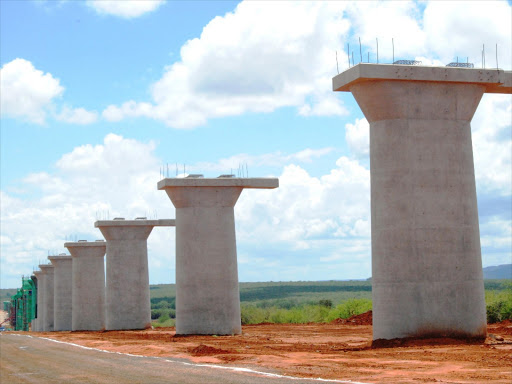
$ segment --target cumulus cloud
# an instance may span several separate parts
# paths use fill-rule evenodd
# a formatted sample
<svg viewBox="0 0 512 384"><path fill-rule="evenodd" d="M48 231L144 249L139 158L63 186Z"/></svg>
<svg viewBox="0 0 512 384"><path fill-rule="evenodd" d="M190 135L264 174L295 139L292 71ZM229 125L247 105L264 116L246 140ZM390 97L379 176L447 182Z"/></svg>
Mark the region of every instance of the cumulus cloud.
<svg viewBox="0 0 512 384"><path fill-rule="evenodd" d="M67 106L62 107L61 111L57 113L57 101L61 99L65 89L60 83L59 79L55 78L51 73L47 73L35 68L31 62L20 57L2 66L0 70L0 110L3 117L20 118L35 124L45 124L48 114L59 121L71 124L79 124L83 125L94 123L97 119L97 113L89 111L83 108L74 108Z"/></svg>
<svg viewBox="0 0 512 384"><path fill-rule="evenodd" d="M1 192L2 211L1 224L3 229L1 243L3 277L8 270L6 264L13 263L12 271L16 279L45 257L48 250L62 252L66 236L93 240L102 236L92 225L98 217L121 217L153 216L156 210L159 218L174 217L174 209L166 194L156 189L160 162L154 155L155 143L138 141L109 133L100 144L79 146L61 156L51 172L32 173L22 179L23 188L33 191L30 195ZM281 188L270 191L244 191L235 209L238 235L238 243L242 252L268 260L268 253L281 249L301 251L317 251L319 256L339 255L339 250L333 249L332 241L350 246L353 235L366 240L366 249L360 247L358 253L369 257L369 200L369 172L354 160L340 157L335 168L328 174L318 178L313 177L298 165L285 165L280 178ZM173 230L155 230L149 238L150 274L161 282L173 281L174 258ZM331 152L330 148L308 149L290 154L272 154L256 157L255 167L270 162L277 162L282 167L289 162L306 162ZM331 243L326 251L324 240ZM269 239L265 244L260 243L262 238ZM282 259L288 267L294 264ZM250 270L253 261L247 261Z"/></svg>
<svg viewBox="0 0 512 384"><path fill-rule="evenodd" d="M237 205L237 219L241 229L239 238L249 241L260 241L263 237L268 241L284 241L305 248L311 247L311 242L320 239L334 239L352 236L369 236L370 198L370 171L356 161L341 156L336 163L336 167L327 174L320 177L314 177L298 165L286 165L280 177L280 185L278 189L270 191L244 191ZM259 223L256 228L248 223Z"/></svg>
<svg viewBox="0 0 512 384"><path fill-rule="evenodd" d="M87 125L96 122L98 118L97 112L88 111L83 108L71 108L66 106L62 108L60 113L55 116L57 120L72 124Z"/></svg>
<svg viewBox="0 0 512 384"><path fill-rule="evenodd" d="M360 61L356 38L360 36L363 46L363 61L367 60L367 53L371 52L370 61L376 61L376 38L379 38L379 51L380 61L390 62L393 55L391 39L395 39L395 59L418 59L429 65L444 65L456 59L467 57L476 64L480 63L481 44L485 43L489 48L497 42L500 47L500 66L507 68L511 65L510 50L510 6L505 2L432 2L422 3L410 1L392 2L253 2L243 1L232 12L216 17L207 24L199 37L188 41L181 47L180 60L166 67L161 78L150 87L152 101L129 100L121 104L106 106L102 116L109 121L119 121L125 118L144 117L158 120L173 128L191 128L206 124L209 119L239 115L250 112L267 113L282 107L294 107L301 116L314 116L345 115L347 111L340 98L331 93L331 79L335 72L335 51L339 51L339 70L346 69L346 43L350 42L356 61Z"/></svg>
<svg viewBox="0 0 512 384"><path fill-rule="evenodd" d="M475 166L475 173L478 190L487 193L497 193L510 196L512 193L512 134L511 136L512 123L511 119L512 113L512 97L508 95L485 94L482 99L472 121L472 137Z"/></svg>
<svg viewBox="0 0 512 384"><path fill-rule="evenodd" d="M369 125L368 121L364 118L361 119L356 119L354 124L348 122L345 126L345 139L352 153L357 157L369 156Z"/></svg>
<svg viewBox="0 0 512 384"><path fill-rule="evenodd" d="M20 58L18 58L6 64L0 69L1 114L6 116L18 118L22 118L34 123L40 124L44 123L49 108L55 99L61 96L65 89L60 84L59 79L54 78L51 73L46 73L35 68L31 62Z"/></svg>
<svg viewBox="0 0 512 384"><path fill-rule="evenodd" d="M248 257L240 267L240 274L247 280L260 281L263 274L269 279L279 280L300 279L310 280L321 279L363 278L370 276L371 251L370 228L370 172L356 160L341 157L336 162L336 166L327 174L317 177L312 176L299 165L286 165L279 177L280 185L276 190L244 190L235 207L238 249L243 253L254 255L254 259ZM258 260L258 256L265 261Z"/></svg>
<svg viewBox="0 0 512 384"><path fill-rule="evenodd" d="M207 172L219 172L223 173L234 172L236 175L239 167L247 167L249 171L254 167L262 167L266 166L275 167L282 167L287 164L296 162L301 163L310 163L317 159L333 152L335 148L329 147L316 149L307 148L296 153L288 154L281 152L276 152L257 155L238 154L225 158L220 159L216 162L199 162L188 167L187 170L200 173ZM244 168L243 174L245 175L248 170Z"/></svg>
<svg viewBox="0 0 512 384"><path fill-rule="evenodd" d="M487 67L495 67L495 44L499 45L499 62L501 68L510 68L511 62L511 29L510 4L506 1L472 1L468 2L454 1L439 1L417 2L409 1L393 2L382 1L378 2L351 2L346 11L352 23L353 34L356 39L360 36L363 47L363 61L367 60L368 49L374 62L376 55L376 38L379 38L379 53L380 61L391 62L393 54L392 37L394 41L394 59L414 59L422 61L426 65L445 65L457 59L464 62L467 58L476 66L480 66L482 45L485 44L487 53ZM354 41L353 49L356 63L360 61L358 41Z"/></svg>
<svg viewBox="0 0 512 384"><path fill-rule="evenodd" d="M376 38L379 38L379 61L386 60L391 61L393 55L392 38L395 42L395 60L400 59L414 58L415 56L427 53L425 43L426 38L425 33L420 24L421 12L418 3L410 1L391 2L383 1L366 1L362 2L351 2L346 12L352 23L352 31L354 36L361 39L361 43L367 47L371 47L371 61L376 62ZM350 50L354 53L354 60L357 64L361 59L358 45L353 45ZM366 48L362 56L364 62L368 61Z"/></svg>
<svg viewBox="0 0 512 384"><path fill-rule="evenodd" d="M512 21L510 4L506 1L471 1L467 2L449 1L429 1L426 6L423 17L423 22L426 39L426 46L430 52L435 52L445 64L455 60L457 55L461 58L469 57L469 61L475 63L475 66L480 66L482 45L485 44L487 53L486 58L487 67L495 67L495 44L499 46L499 57L500 67L510 69L512 52L510 48L511 40Z"/></svg>
<svg viewBox="0 0 512 384"><path fill-rule="evenodd" d="M87 0L87 5L95 10L98 14L106 14L128 19L137 18L147 13L155 11L158 8L166 1L164 0L131 0L127 1L113 0Z"/></svg>
<svg viewBox="0 0 512 384"><path fill-rule="evenodd" d="M2 272L4 277L4 268L12 262L18 265L15 276L16 282L21 273L29 273L32 267L38 263L38 259L46 258L47 251L64 252L63 245L67 237L93 239L102 238L101 234L94 226L95 219L118 216L132 218L143 216L163 218L174 218L174 210L166 194L156 189L156 184L159 178L158 170L160 163L154 154L155 144L151 142L144 143L109 133L104 139L103 143L96 145L82 145L63 155L56 163L53 172L45 172L30 174L23 179L23 186L32 191L31 195L12 195L3 191L1 195L2 259ZM172 245L173 231L156 229L147 246L154 252L150 263L158 262L169 265L168 280L170 280L173 251Z"/></svg>
<svg viewBox="0 0 512 384"><path fill-rule="evenodd" d="M340 100L331 94L331 78L335 70L335 59L334 54L340 39L348 30L349 24L342 17L345 2L242 2L231 12L213 19L204 28L200 37L187 41L181 49L181 60L165 68L162 78L151 86L152 103L139 103L132 100L119 105L109 105L102 114L108 120L117 121L123 118L141 116L157 119L172 127L179 128L189 128L204 124L210 119L252 112L267 113L281 107L296 107L300 114L307 116L341 115L347 113Z"/></svg>

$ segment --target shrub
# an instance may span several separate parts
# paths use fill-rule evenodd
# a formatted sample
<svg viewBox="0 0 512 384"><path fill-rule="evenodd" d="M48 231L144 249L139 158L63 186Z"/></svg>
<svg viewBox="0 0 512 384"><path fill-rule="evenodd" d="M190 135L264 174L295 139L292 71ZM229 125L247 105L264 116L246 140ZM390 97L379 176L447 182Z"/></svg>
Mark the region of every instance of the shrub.
<svg viewBox="0 0 512 384"><path fill-rule="evenodd" d="M332 308L333 302L332 304L332 300L324 299L323 299L319 301L319 305L322 306L329 308Z"/></svg>
<svg viewBox="0 0 512 384"><path fill-rule="evenodd" d="M499 322L505 320L512 320L512 290L508 290L504 291L486 291L486 303L487 323L494 323Z"/></svg>
<svg viewBox="0 0 512 384"><path fill-rule="evenodd" d="M158 320L159 323L163 323L169 320L170 318L168 314L169 313L165 313L161 315Z"/></svg>
<svg viewBox="0 0 512 384"><path fill-rule="evenodd" d="M366 312L372 309L372 301L368 299L349 299L332 310L331 311L328 317L328 321L331 321L340 318L346 319L352 316L361 314Z"/></svg>

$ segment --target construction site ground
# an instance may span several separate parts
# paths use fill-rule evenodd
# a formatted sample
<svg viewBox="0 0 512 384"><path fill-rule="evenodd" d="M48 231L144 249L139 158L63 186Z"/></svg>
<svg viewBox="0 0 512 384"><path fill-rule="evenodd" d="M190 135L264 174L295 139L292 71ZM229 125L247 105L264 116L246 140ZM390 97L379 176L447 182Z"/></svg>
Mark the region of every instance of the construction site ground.
<svg viewBox="0 0 512 384"><path fill-rule="evenodd" d="M488 336L485 341L444 338L436 339L390 341L376 348L371 345L372 334L371 319L367 314L345 321L340 321L328 324L265 324L244 326L242 336L176 336L174 328L160 328L136 331L74 332L36 332L30 334L99 349L137 355L182 358L195 362L245 367L299 377L347 380L374 383L510 383L512 376L512 321L506 321L488 326Z"/></svg>

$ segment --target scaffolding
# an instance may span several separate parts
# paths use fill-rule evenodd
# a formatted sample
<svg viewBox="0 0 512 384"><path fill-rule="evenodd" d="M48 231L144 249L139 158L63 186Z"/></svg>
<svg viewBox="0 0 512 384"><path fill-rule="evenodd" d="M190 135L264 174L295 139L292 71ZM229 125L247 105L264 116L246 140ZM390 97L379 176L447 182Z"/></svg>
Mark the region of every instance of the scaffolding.
<svg viewBox="0 0 512 384"><path fill-rule="evenodd" d="M18 289L16 294L11 297L9 316L10 323L12 328L17 331L29 331L31 321L36 317L37 311L37 296L36 277L22 277L22 287Z"/></svg>

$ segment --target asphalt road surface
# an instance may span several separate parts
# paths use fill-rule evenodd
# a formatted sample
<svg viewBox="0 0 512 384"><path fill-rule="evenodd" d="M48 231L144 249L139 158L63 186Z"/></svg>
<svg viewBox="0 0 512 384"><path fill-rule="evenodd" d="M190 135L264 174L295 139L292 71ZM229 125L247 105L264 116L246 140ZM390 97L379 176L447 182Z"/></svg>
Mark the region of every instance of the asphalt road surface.
<svg viewBox="0 0 512 384"><path fill-rule="evenodd" d="M80 347L39 338L5 333L0 333L0 384L35 383L39 384L48 383L115 383L130 384L134 383L149 384L165 383L190 384L209 384L213 383L232 384L318 384L319 381L312 380L265 376L256 373L238 372L231 368L225 369L189 364L184 360L164 358L146 357L104 352Z"/></svg>

